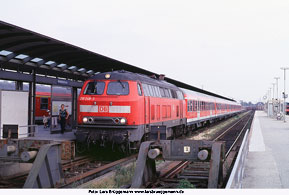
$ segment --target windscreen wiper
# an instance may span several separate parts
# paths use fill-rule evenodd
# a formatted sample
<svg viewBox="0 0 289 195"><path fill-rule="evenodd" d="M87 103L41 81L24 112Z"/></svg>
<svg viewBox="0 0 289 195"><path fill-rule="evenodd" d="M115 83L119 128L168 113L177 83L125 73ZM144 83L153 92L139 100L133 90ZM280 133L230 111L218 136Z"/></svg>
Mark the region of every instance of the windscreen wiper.
<svg viewBox="0 0 289 195"><path fill-rule="evenodd" d="M125 86L119 79L118 81L122 86L124 90Z"/></svg>
<svg viewBox="0 0 289 195"><path fill-rule="evenodd" d="M94 81L94 87L93 94L96 94L97 92L97 81Z"/></svg>

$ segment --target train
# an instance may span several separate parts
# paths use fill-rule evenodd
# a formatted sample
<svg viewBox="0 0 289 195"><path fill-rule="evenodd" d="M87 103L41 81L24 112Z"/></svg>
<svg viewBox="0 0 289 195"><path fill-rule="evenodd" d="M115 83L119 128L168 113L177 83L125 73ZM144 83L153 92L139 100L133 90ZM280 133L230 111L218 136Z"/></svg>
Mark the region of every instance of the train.
<svg viewBox="0 0 289 195"><path fill-rule="evenodd" d="M55 115L55 110L54 113L52 112L53 110L51 107L51 96L52 98L51 91L51 87L52 86L48 85L37 84L36 86L36 90L35 101L36 101L35 106L35 119L37 123L42 123L43 116L49 116L49 112L51 112ZM72 109L64 102L68 102L71 101L72 95L71 90L70 88L66 89L65 87L54 87L53 93L53 97L54 101L56 99L61 102L65 104L66 109L70 111ZM58 104L55 104L58 106L57 112L60 108Z"/></svg>
<svg viewBox="0 0 289 195"><path fill-rule="evenodd" d="M102 146L109 144L120 146L129 150L138 148L141 142L154 139L173 139L207 123L211 123L218 120L234 115L242 111L241 105L235 101L217 97L194 91L178 87L164 80L163 75L150 77L142 74L129 72L122 70L100 73L87 80L84 84L78 98L78 115L77 122L76 139L78 143L96 144Z"/></svg>

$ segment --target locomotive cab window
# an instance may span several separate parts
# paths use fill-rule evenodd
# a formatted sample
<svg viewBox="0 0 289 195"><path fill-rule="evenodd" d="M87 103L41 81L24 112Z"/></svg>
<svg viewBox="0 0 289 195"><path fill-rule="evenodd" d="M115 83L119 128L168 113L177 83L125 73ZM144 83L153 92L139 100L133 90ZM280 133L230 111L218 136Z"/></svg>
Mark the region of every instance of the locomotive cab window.
<svg viewBox="0 0 289 195"><path fill-rule="evenodd" d="M40 98L40 109L43 110L48 110L48 98Z"/></svg>
<svg viewBox="0 0 289 195"><path fill-rule="evenodd" d="M94 81L96 82L89 82L86 87L83 94L86 95L102 95L104 91L105 85L105 83L103 82L98 82Z"/></svg>
<svg viewBox="0 0 289 195"><path fill-rule="evenodd" d="M118 81L114 82L110 82L108 85L107 90L107 94L110 95L128 95L129 93L129 86L128 82Z"/></svg>

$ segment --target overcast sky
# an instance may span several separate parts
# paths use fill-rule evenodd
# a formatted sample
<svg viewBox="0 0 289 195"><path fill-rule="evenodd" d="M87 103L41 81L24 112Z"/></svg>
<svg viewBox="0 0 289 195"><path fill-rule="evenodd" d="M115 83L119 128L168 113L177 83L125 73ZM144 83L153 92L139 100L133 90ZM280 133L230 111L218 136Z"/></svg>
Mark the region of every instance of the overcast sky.
<svg viewBox="0 0 289 195"><path fill-rule="evenodd" d="M1 0L0 20L17 25L98 53L160 74L162 73L171 78L238 100L257 102L262 98L275 81L273 77L279 76L279 93L283 88L283 73L279 67L289 66L289 0L210 0L170 1L145 0L141 1L131 0L98 0L65 1L57 0L42 1L36 0ZM289 90L289 70L287 84Z"/></svg>

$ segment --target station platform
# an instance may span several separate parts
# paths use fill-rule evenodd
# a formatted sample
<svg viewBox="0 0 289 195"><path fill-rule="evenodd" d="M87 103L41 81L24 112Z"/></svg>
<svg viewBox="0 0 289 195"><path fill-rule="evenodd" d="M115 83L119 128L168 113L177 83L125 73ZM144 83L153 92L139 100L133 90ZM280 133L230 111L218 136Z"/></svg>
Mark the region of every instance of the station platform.
<svg viewBox="0 0 289 195"><path fill-rule="evenodd" d="M76 130L77 129L67 130L65 131L63 135L62 133L61 135L60 130L60 125L58 125L59 127L57 127L59 130L57 133L51 133L51 132L50 128L44 128L44 126L42 125L38 125L37 129L35 133L35 136L33 137L21 138L23 139L27 139L42 140L46 140L63 141L71 141L76 139L74 133Z"/></svg>
<svg viewBox="0 0 289 195"><path fill-rule="evenodd" d="M242 188L255 188L253 189L276 188L278 189L283 188L289 188L289 117L286 115L286 122L278 120L268 117L264 111L256 111L250 133L249 138L249 150L245 162L244 176L242 182Z"/></svg>

